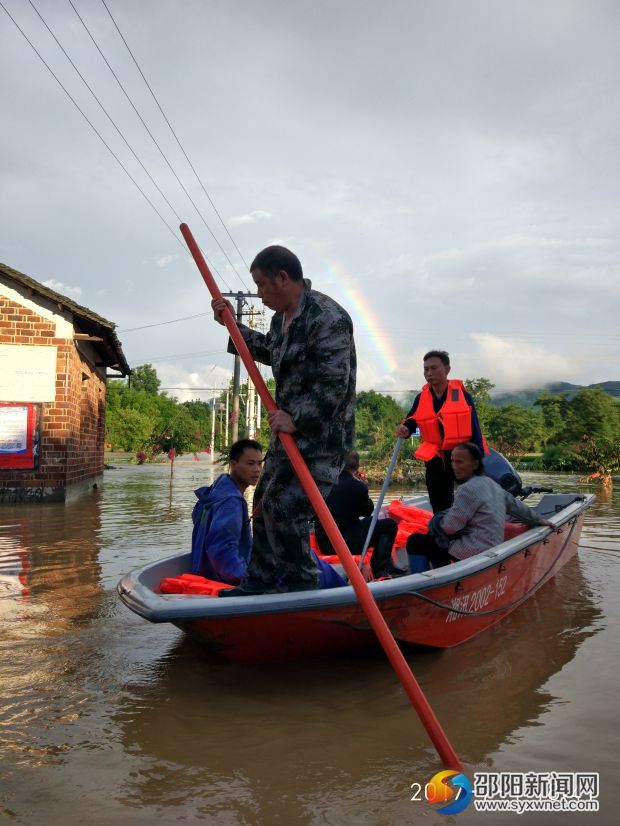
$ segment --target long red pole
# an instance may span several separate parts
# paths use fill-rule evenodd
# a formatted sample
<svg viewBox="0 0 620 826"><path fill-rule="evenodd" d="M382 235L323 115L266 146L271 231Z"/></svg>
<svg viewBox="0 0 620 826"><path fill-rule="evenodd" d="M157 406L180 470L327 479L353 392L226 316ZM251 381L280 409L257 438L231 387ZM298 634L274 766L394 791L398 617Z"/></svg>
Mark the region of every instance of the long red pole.
<svg viewBox="0 0 620 826"><path fill-rule="evenodd" d="M325 503L291 434L278 432L279 437L291 462L292 466L348 576L359 602L409 698L446 768L462 771L462 766L388 627L330 512ZM231 338L262 401L268 411L275 411L277 408L240 332L233 315L227 307L221 315ZM214 300L221 299L222 295L188 226L181 223L180 230Z"/></svg>

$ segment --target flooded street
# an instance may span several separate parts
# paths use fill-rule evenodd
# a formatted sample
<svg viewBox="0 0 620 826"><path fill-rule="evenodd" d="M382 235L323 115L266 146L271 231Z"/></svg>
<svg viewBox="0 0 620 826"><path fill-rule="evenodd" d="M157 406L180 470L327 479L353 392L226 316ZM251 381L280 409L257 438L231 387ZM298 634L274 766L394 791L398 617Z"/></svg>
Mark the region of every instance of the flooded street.
<svg viewBox="0 0 620 826"><path fill-rule="evenodd" d="M611 495L601 496L586 516L578 555L547 586L504 621L472 641L449 651L407 651L407 660L471 778L474 771L600 772L599 814L477 814L472 806L454 819L437 813L427 803L411 801L411 783L424 784L443 767L383 654L374 652L309 662L243 666L216 662L172 625L151 625L121 605L115 584L125 572L190 547L193 489L210 481L213 468L203 459L176 463L172 488L166 465L120 466L106 472L104 488L91 497L69 505L5 506L0 511L0 816L13 824L193 824L371 824L438 823L616 824L620 812L618 718L620 588L620 484ZM550 484L557 491L583 489L576 477L527 474L524 481Z"/></svg>

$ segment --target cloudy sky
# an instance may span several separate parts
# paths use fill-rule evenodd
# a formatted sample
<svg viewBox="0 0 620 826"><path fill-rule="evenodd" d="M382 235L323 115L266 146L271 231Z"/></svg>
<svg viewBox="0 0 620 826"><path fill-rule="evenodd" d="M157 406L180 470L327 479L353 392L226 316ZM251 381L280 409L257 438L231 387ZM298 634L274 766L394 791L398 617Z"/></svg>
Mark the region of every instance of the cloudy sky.
<svg viewBox="0 0 620 826"><path fill-rule="evenodd" d="M421 385L421 355L430 347L450 350L455 378L488 377L501 389L537 386L554 379L582 383L620 379L620 173L618 159L620 143L620 4L611 0L108 0L107 6L203 184L194 176L101 0L0 0L0 112L0 260L116 322L129 364L153 363L166 387L220 387L232 369L223 332L208 315L210 297L177 232L179 217L189 224L226 289L251 287L246 264L262 247L278 241L296 251L313 286L344 304L354 319L360 364L358 387L400 392ZM35 47L152 203L147 202L38 57ZM98 105L41 20L42 16L109 114ZM160 148L151 139L94 44L105 56ZM5 11L31 40L30 46Z"/></svg>

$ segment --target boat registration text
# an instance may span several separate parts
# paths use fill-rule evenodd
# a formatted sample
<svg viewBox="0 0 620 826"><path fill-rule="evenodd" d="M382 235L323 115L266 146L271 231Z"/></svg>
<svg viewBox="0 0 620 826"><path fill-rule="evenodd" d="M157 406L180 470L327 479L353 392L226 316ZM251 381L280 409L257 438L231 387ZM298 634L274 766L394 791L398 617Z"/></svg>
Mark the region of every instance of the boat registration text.
<svg viewBox="0 0 620 826"><path fill-rule="evenodd" d="M470 612L477 612L483 610L492 602L498 599L505 593L508 579L507 574L499 577L495 584L488 584L469 592L454 598L451 603L452 610L446 615L446 622L452 622L456 620L461 619Z"/></svg>

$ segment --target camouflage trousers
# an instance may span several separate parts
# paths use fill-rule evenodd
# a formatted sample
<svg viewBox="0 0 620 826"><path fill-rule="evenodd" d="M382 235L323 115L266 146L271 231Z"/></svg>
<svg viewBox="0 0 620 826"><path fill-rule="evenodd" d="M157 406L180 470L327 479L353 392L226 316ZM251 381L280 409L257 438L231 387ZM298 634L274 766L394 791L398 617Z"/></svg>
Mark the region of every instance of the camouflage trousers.
<svg viewBox="0 0 620 826"><path fill-rule="evenodd" d="M318 571L316 563L310 552L308 522L314 518L314 511L296 476L288 459L267 455L254 498L253 519L253 545L246 578L241 586L249 590L278 591L308 590L318 588ZM325 498L331 489L333 483L316 481L321 495Z"/></svg>

